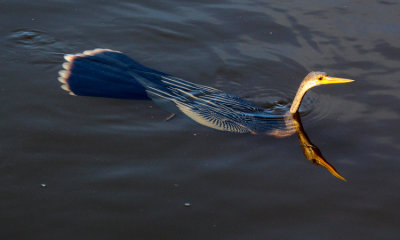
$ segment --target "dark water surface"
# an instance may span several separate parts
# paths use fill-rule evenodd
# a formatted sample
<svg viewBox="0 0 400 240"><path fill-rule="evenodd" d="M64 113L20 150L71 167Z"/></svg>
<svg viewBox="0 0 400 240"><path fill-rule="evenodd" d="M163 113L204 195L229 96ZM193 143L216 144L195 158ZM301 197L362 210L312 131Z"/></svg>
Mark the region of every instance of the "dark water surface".
<svg viewBox="0 0 400 240"><path fill-rule="evenodd" d="M4 0L0 3L0 82L1 141L0 148L0 234L2 239L400 239L400 126L400 3L394 0L324 1L151 1L28 1ZM56 80L63 61L62 53L74 53L99 47L120 50L148 66L200 84L213 86L263 104L292 98L302 78L311 70L324 71L332 75L357 80L352 84L318 87L308 94L305 106L311 109L302 120L309 136L327 158L349 182L343 182L331 176L325 169L311 165L303 155L296 136L280 139L267 136L244 135L220 132L197 125L180 117L164 122L169 113L150 102L68 96Z"/></svg>

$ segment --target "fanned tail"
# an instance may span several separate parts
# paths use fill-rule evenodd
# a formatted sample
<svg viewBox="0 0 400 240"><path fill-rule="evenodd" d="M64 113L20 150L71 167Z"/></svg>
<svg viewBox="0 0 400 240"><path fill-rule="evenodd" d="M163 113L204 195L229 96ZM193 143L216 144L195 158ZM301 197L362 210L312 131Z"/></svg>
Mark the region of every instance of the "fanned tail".
<svg viewBox="0 0 400 240"><path fill-rule="evenodd" d="M149 99L145 89L132 72L132 71L143 72L153 72L158 74L161 73L145 67L122 53L117 51L106 49L89 50L78 54L64 55L66 61L63 65L64 70L60 71L58 80L63 84L61 87L72 95L102 97L131 99Z"/></svg>

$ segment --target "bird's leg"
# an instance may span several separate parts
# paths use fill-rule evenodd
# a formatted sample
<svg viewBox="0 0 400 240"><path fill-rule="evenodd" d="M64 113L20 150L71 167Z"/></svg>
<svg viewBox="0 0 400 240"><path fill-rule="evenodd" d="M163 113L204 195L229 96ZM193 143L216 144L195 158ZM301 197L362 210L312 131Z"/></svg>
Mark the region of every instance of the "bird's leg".
<svg viewBox="0 0 400 240"><path fill-rule="evenodd" d="M170 114L165 120L166 121L168 121L175 117L177 115L174 113Z"/></svg>
<svg viewBox="0 0 400 240"><path fill-rule="evenodd" d="M303 128L299 114L300 113L295 113L297 114L293 114L293 123L299 138L300 144L304 154L308 160L309 160L314 164L319 165L324 167L334 176L344 181L346 181L346 179L341 176L332 165L327 162L322 155L322 154L318 147L311 142L308 137Z"/></svg>
<svg viewBox="0 0 400 240"><path fill-rule="evenodd" d="M253 135L258 135L258 133L252 130L249 130L249 132Z"/></svg>

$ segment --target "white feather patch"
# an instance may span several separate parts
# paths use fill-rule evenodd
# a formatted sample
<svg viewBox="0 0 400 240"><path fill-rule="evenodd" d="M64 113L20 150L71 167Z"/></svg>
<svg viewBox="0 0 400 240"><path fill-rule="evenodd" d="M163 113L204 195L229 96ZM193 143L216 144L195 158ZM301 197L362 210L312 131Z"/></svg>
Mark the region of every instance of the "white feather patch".
<svg viewBox="0 0 400 240"><path fill-rule="evenodd" d="M82 53L72 54L68 54L64 55L64 59L67 61L62 64L62 67L66 70L60 70L59 73L58 81L64 84L61 87L63 90L68 91L70 95L75 95L71 90L68 83L68 78L70 77L71 71L73 65L73 61L78 57L93 56L100 53L105 52L113 52L122 53L119 51L108 49L96 48L98 49L91 50L87 50Z"/></svg>

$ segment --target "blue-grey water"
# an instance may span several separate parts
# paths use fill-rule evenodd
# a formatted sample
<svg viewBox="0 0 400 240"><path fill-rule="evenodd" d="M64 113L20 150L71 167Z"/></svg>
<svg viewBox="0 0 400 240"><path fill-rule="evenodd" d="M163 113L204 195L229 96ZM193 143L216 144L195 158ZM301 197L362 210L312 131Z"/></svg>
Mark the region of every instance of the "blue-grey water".
<svg viewBox="0 0 400 240"><path fill-rule="evenodd" d="M0 239L286 239L400 239L400 126L400 4L397 0L320 1L252 1L248 0L194 1L114 1L64 0L42 1L2 0L0 4L0 114ZM268 136L225 133L203 127L180 117L165 122L168 113L151 102L70 96L60 88L56 73L61 69L64 53L75 53L100 47L120 50L147 66L199 84L212 86L262 104L291 100L303 77L311 70L325 71L330 75L355 79L355 83L315 88L308 94L303 107L310 109L302 120L310 139L349 182L342 182L321 167L315 167L304 157L296 136L280 139Z"/></svg>

